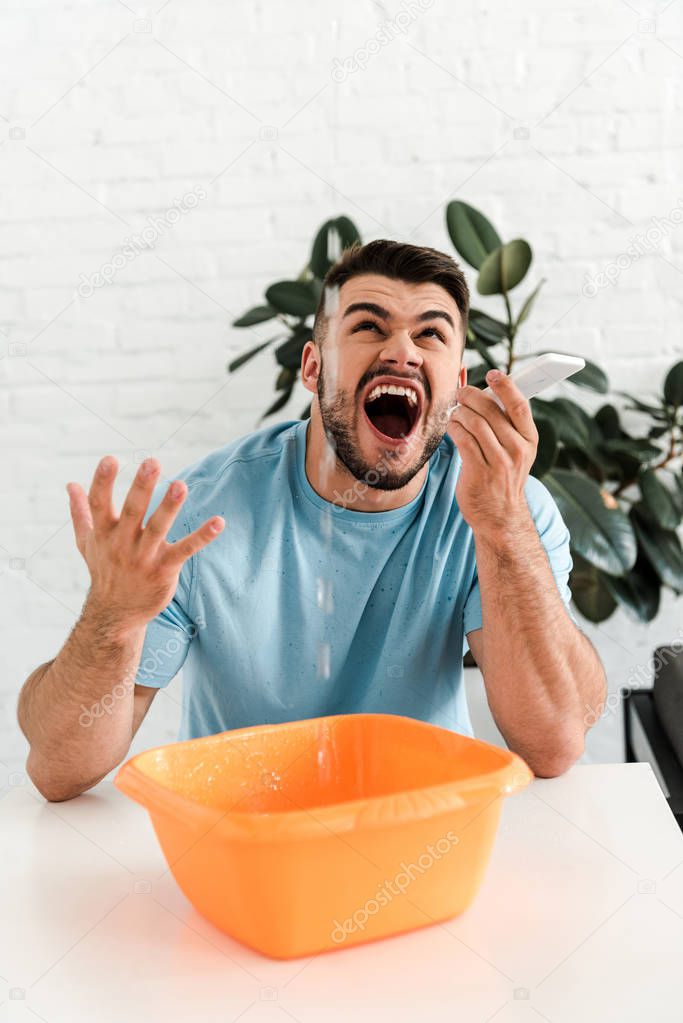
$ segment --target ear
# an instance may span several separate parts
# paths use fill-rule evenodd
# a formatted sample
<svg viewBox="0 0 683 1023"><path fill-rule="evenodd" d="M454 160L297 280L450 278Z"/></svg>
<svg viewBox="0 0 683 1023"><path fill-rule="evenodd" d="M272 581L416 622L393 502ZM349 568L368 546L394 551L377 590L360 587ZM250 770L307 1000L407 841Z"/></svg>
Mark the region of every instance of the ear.
<svg viewBox="0 0 683 1023"><path fill-rule="evenodd" d="M319 348L316 342L310 340L305 343L302 353L301 377L304 387L312 393L317 394L317 383L320 371L321 359Z"/></svg>

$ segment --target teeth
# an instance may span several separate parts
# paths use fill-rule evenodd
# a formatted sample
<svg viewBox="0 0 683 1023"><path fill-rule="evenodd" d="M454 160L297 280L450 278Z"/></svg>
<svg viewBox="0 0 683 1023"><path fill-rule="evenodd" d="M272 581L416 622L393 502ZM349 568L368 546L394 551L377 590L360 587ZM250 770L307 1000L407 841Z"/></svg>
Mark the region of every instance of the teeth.
<svg viewBox="0 0 683 1023"><path fill-rule="evenodd" d="M382 384L375 387L368 396L367 401L373 401L381 395L386 393L394 395L402 395L406 397L412 405L418 405L418 393L411 387L406 387L386 384Z"/></svg>

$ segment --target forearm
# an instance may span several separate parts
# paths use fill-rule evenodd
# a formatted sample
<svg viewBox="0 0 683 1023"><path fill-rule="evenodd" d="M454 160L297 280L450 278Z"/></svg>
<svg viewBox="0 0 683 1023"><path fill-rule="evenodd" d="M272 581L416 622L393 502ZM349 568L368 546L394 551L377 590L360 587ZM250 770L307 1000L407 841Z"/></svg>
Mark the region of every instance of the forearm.
<svg viewBox="0 0 683 1023"><path fill-rule="evenodd" d="M483 672L489 704L499 729L512 749L519 753L539 775L561 773L582 754L587 722L596 720L606 689L604 670L591 643L571 621L561 597L545 551L529 513L508 533L500 533L494 538L475 534L477 567L482 603L484 658Z"/></svg>
<svg viewBox="0 0 683 1023"><path fill-rule="evenodd" d="M145 627L121 629L105 613L86 603L82 614L56 659L41 672L33 672L20 692L18 708L19 723L30 744L27 769L33 781L48 799L68 799L92 786L123 758L131 743L134 702L134 679L143 646Z"/></svg>

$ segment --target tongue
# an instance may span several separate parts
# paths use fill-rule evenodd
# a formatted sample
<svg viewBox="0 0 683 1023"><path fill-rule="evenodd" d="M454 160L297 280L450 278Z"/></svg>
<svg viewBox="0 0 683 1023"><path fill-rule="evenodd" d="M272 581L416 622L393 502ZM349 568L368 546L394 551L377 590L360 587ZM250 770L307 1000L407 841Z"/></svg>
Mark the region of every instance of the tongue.
<svg viewBox="0 0 683 1023"><path fill-rule="evenodd" d="M387 436L397 440L401 435L409 433L409 425L404 416L388 413L383 413L372 417L371 421L376 428Z"/></svg>

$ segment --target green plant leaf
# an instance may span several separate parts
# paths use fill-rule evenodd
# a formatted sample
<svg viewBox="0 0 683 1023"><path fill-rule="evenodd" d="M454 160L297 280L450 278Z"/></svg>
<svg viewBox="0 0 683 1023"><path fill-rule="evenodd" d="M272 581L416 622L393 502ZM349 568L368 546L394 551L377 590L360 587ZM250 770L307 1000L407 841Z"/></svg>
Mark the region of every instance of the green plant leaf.
<svg viewBox="0 0 683 1023"><path fill-rule="evenodd" d="M233 322L233 326L238 327L246 327L270 320L277 315L277 310L269 304L264 305L255 306Z"/></svg>
<svg viewBox="0 0 683 1023"><path fill-rule="evenodd" d="M604 439L621 439L623 436L618 412L615 406L607 404L602 406L594 415L594 419L601 431Z"/></svg>
<svg viewBox="0 0 683 1023"><path fill-rule="evenodd" d="M228 372L232 372L239 368L255 356L261 351L278 339L276 336L267 341L261 343L237 357L228 364L227 368Z"/></svg>
<svg viewBox="0 0 683 1023"><path fill-rule="evenodd" d="M557 452L556 461L556 466L559 468L563 468L571 470L573 464L568 451L566 448L560 447Z"/></svg>
<svg viewBox="0 0 683 1023"><path fill-rule="evenodd" d="M639 399L629 393L621 391L615 391L619 396L627 398L632 404L633 408L628 410L638 411L649 414L654 418L661 421L670 421L670 416L662 406L657 406L643 402Z"/></svg>
<svg viewBox="0 0 683 1023"><path fill-rule="evenodd" d="M643 553L663 584L670 587L678 594L683 593L683 551L678 537L675 531L664 530L648 521L636 503L631 510L630 515L637 538Z"/></svg>
<svg viewBox="0 0 683 1023"><path fill-rule="evenodd" d="M559 440L568 447L579 449L590 455L600 465L599 453L594 447L602 441L602 434L597 424L579 405L569 399L559 398L549 401L533 397L530 402L533 413L549 418L553 422Z"/></svg>
<svg viewBox="0 0 683 1023"><path fill-rule="evenodd" d="M620 479L619 468L613 456L604 452L599 425L579 406L568 399L556 399L545 404L549 406L548 415L553 421L559 438L568 454L571 464L591 476L597 475L601 480L606 474L616 475ZM546 413L541 409L541 415Z"/></svg>
<svg viewBox="0 0 683 1023"><path fill-rule="evenodd" d="M590 622L599 623L609 618L616 608L617 604L615 599L606 584L604 574L577 552L571 550L573 566L570 575L569 583L573 600L581 614Z"/></svg>
<svg viewBox="0 0 683 1023"><path fill-rule="evenodd" d="M486 343L481 341L476 335L472 337L471 343L471 347L478 352L486 364L486 370L493 368L498 368L498 365L489 352ZM471 370L471 366L468 370L468 374Z"/></svg>
<svg viewBox="0 0 683 1023"><path fill-rule="evenodd" d="M457 200L449 203L446 209L446 224L452 242L459 254L475 269L479 269L488 254L499 247L502 243L498 234L486 217L479 211L465 203Z"/></svg>
<svg viewBox="0 0 683 1023"><path fill-rule="evenodd" d="M574 416L568 418L566 414L561 408L557 407L554 401L533 397L530 401L530 405L534 418L541 416L552 421L555 427L558 438L563 443L568 443L572 446L581 447L588 442L590 435L582 421L575 422Z"/></svg>
<svg viewBox="0 0 683 1023"><path fill-rule="evenodd" d="M343 249L350 247L357 242L362 244L362 238L355 224L349 217L343 215L336 218L335 225L340 237L341 244Z"/></svg>
<svg viewBox="0 0 683 1023"><path fill-rule="evenodd" d="M624 454L643 463L649 462L656 458L661 456L662 452L660 448L650 443L649 440L642 438L630 438L628 439L613 439L603 441L601 446L607 453Z"/></svg>
<svg viewBox="0 0 683 1023"><path fill-rule="evenodd" d="M312 277L307 283L308 283L312 291L316 301L316 309L322 295L323 285L322 281L316 277Z"/></svg>
<svg viewBox="0 0 683 1023"><path fill-rule="evenodd" d="M467 375L467 384L469 385L478 387L487 386L485 378L486 374L489 370L489 366L483 362L474 366L468 368Z"/></svg>
<svg viewBox="0 0 683 1023"><path fill-rule="evenodd" d="M331 261L328 257L328 238L330 227L332 221L328 219L319 229L314 239L312 247L309 265L313 274L320 279L323 279L331 265Z"/></svg>
<svg viewBox="0 0 683 1023"><path fill-rule="evenodd" d="M476 309L470 309L468 323L475 335L486 344L492 345L500 343L508 337L508 328L506 324Z"/></svg>
<svg viewBox="0 0 683 1023"><path fill-rule="evenodd" d="M584 474L588 477L595 480L599 475L596 478L596 465L599 470L603 470L601 464L591 456L591 457L582 449L571 447L564 447L559 450L567 453L569 460L567 464L573 471L577 471ZM560 463L560 467L565 467L565 463Z"/></svg>
<svg viewBox="0 0 683 1023"><path fill-rule="evenodd" d="M664 397L669 404L678 407L683 405L683 360L673 365L666 377L664 385Z"/></svg>
<svg viewBox="0 0 683 1023"><path fill-rule="evenodd" d="M317 306L315 294L309 283L302 281L281 281L273 284L266 291L266 297L269 303L276 308L279 312L303 318L315 313Z"/></svg>
<svg viewBox="0 0 683 1023"><path fill-rule="evenodd" d="M275 351L276 360L282 367L293 370L297 370L301 367L302 353L303 349L307 341L311 339L311 328L300 324L295 329L291 336L284 341Z"/></svg>
<svg viewBox="0 0 683 1023"><path fill-rule="evenodd" d="M634 458L626 453L617 451L609 454L603 454L606 464L611 467L609 471L612 478L618 478L620 484L634 480L641 468L642 464L639 459Z"/></svg>
<svg viewBox="0 0 683 1023"><path fill-rule="evenodd" d="M290 388L277 397L275 401L262 415L259 419L264 420L268 415L274 414L286 405L292 393L293 387Z"/></svg>
<svg viewBox="0 0 683 1023"><path fill-rule="evenodd" d="M313 243L310 262L310 269L317 278L322 280L333 263L328 254L329 248L329 237L332 232L338 236L340 254L345 249L350 247L356 242L361 242L361 238L357 228L351 219L345 216L340 216L326 221L318 231Z"/></svg>
<svg viewBox="0 0 683 1023"><path fill-rule="evenodd" d="M585 366L566 380L567 382L605 395L609 389L609 382L606 373L596 364L589 360L585 360Z"/></svg>
<svg viewBox="0 0 683 1023"><path fill-rule="evenodd" d="M477 282L477 289L481 295L503 294L508 292L521 282L528 270L532 260L532 250L528 243L522 239L516 239L499 247L489 254L481 265Z"/></svg>
<svg viewBox="0 0 683 1023"><path fill-rule="evenodd" d="M542 278L540 282L523 303L518 316L516 326L519 327L527 318L539 292L546 279Z"/></svg>
<svg viewBox="0 0 683 1023"><path fill-rule="evenodd" d="M557 452L557 434L552 421L543 417L535 418L535 423L539 436L536 457L530 471L537 478L543 477L554 465Z"/></svg>
<svg viewBox="0 0 683 1023"><path fill-rule="evenodd" d="M295 381L296 377L295 370L286 367L282 367L276 381L276 390L290 390Z"/></svg>
<svg viewBox="0 0 683 1023"><path fill-rule="evenodd" d="M683 467L678 473L673 473L673 469L668 471L672 472L674 477L674 482L678 490L680 496L683 501Z"/></svg>
<svg viewBox="0 0 683 1023"><path fill-rule="evenodd" d="M560 397L553 400L552 404L566 417L567 421L573 421L576 426L584 430L587 436L589 442L598 443L602 441L602 434L599 427L594 420L582 407L572 400L564 397Z"/></svg>
<svg viewBox="0 0 683 1023"><path fill-rule="evenodd" d="M565 469L555 468L543 477L543 481L554 498L570 532L572 547L594 566L614 575L619 575L633 568L636 559L637 547L633 530L628 518L620 508L612 509L606 507L598 485L591 479Z"/></svg>
<svg viewBox="0 0 683 1023"><path fill-rule="evenodd" d="M657 525L666 530L674 530L680 525L681 521L680 501L678 495L672 492L662 481L658 473L652 469L644 469L640 474L638 480L644 502Z"/></svg>
<svg viewBox="0 0 683 1023"><path fill-rule="evenodd" d="M616 600L622 605L632 618L642 622L651 622L656 616L659 609L661 590L660 580L646 559L639 555L634 568L628 573L620 577L608 575L602 572L602 579Z"/></svg>

